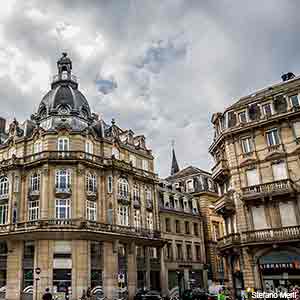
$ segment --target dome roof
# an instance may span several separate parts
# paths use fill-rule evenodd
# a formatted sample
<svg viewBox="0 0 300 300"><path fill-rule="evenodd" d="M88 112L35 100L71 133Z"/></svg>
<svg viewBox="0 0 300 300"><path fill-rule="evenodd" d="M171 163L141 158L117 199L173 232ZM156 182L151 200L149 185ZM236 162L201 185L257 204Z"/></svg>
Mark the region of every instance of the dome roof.
<svg viewBox="0 0 300 300"><path fill-rule="evenodd" d="M71 75L72 64L70 59L66 57L66 54L64 53L62 58L57 62L58 68L58 75L54 76L53 81L51 85L51 89L43 98L39 106L38 111L36 115L36 119L40 121L47 118L52 115L58 116L62 114L65 118L69 115L74 117L75 116L85 119L86 121L90 121L92 118L91 111L88 102L85 97L78 89L78 85L76 81L76 77L73 75Z"/></svg>

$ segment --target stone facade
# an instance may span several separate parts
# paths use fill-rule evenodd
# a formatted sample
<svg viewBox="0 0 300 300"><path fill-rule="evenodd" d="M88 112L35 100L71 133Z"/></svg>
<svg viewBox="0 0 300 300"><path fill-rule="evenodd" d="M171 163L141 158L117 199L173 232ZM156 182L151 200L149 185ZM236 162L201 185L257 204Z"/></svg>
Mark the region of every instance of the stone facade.
<svg viewBox="0 0 300 300"><path fill-rule="evenodd" d="M218 185L219 199L216 205L216 212L224 217L224 236L219 241L219 250L224 259L229 286L235 290L235 296L239 297L241 290L247 288L266 289L288 288L293 285L300 283L300 275L299 266L300 260L299 243L300 239L299 186L300 171L299 164L299 140L300 134L299 87L300 79L289 73L282 77L285 81L257 91L250 95L242 98L223 112L214 114L212 120L215 130L215 138L209 150L215 160L215 165L212 170L212 176Z"/></svg>
<svg viewBox="0 0 300 300"><path fill-rule="evenodd" d="M202 287L206 288L212 285L222 284L224 280L224 276L223 263L217 255L217 239L221 233L223 220L214 210L214 204L218 198L216 191L216 186L212 178L210 173L193 166L189 166L181 170L166 178L165 180L172 189L176 191L181 192L191 197L192 201L197 208L197 218L199 214L201 221L201 226L202 228L200 236L201 243L205 246L205 252L203 252L201 258L205 272L203 272L203 283Z"/></svg>
<svg viewBox="0 0 300 300"><path fill-rule="evenodd" d="M27 297L35 299L36 293L39 300L47 286L55 294L68 291L73 299L80 297L84 289L91 288L94 294L103 292L108 299L115 297L117 292L129 293L130 300L135 295L137 288L145 287L161 290L161 250L164 243L160 233L159 214L157 198L157 177L154 173L152 150L147 149L144 135L137 136L130 130L124 130L117 126L114 120L108 124L91 112L87 100L78 90L78 85L73 74L71 62L65 54L58 62L58 74L54 78L49 92L43 99L36 114L22 124L14 120L9 126L9 130L5 130L5 122L0 122L0 265L0 293L5 294L7 300L17 300ZM35 272L38 267L41 271L39 275Z"/></svg>

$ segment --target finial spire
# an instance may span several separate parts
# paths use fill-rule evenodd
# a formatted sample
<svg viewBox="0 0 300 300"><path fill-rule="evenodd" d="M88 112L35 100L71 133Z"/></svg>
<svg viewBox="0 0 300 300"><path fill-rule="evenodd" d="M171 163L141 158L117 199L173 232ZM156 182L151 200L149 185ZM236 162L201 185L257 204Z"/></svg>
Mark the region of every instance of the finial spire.
<svg viewBox="0 0 300 300"><path fill-rule="evenodd" d="M175 174L180 171L179 166L176 158L175 149L175 141L173 140L171 141L172 149L172 159L171 172L171 176Z"/></svg>
<svg viewBox="0 0 300 300"><path fill-rule="evenodd" d="M62 57L57 61L58 73L60 74L64 71L66 71L68 74L69 75L71 74L72 66L72 62L68 56L67 58L67 52L62 52Z"/></svg>

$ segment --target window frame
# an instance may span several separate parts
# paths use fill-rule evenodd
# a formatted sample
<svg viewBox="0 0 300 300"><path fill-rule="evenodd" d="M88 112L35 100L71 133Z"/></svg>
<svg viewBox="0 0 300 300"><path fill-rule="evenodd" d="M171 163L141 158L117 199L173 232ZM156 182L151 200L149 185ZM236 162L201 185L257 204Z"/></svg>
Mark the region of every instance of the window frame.
<svg viewBox="0 0 300 300"><path fill-rule="evenodd" d="M86 200L86 217L88 221L96 222L97 220L97 202L88 200Z"/></svg>
<svg viewBox="0 0 300 300"><path fill-rule="evenodd" d="M299 94L293 94L295 95L291 95L289 98L291 107L294 108L298 108L300 107ZM294 103L293 98L296 97L297 97L297 105L294 105Z"/></svg>
<svg viewBox="0 0 300 300"><path fill-rule="evenodd" d="M245 137L241 137L240 140L242 152L244 154L249 154L253 152L253 140L251 136L243 136ZM245 141L249 151L245 151L247 150L245 146L245 142L244 144Z"/></svg>
<svg viewBox="0 0 300 300"><path fill-rule="evenodd" d="M279 132L278 128L275 127L275 128L268 129L266 132L266 138L268 147L272 147L280 145L281 143ZM274 144L270 144L270 141L269 137L270 135L275 143ZM278 143L276 143L276 135L273 133L276 132L277 134Z"/></svg>
<svg viewBox="0 0 300 300"><path fill-rule="evenodd" d="M107 191L109 194L113 193L113 176L111 175L110 174L107 178Z"/></svg>
<svg viewBox="0 0 300 300"><path fill-rule="evenodd" d="M90 172L87 172L86 177L86 191L89 193L97 193L97 176L94 174Z"/></svg>
<svg viewBox="0 0 300 300"><path fill-rule="evenodd" d="M71 171L70 169L66 169L62 168L63 169L57 169L56 171L55 182L56 190L63 191L67 191L71 189L71 181L72 183L71 176ZM62 181L61 177L65 177L65 187L63 187L61 181ZM66 174L62 174L63 170L65 173Z"/></svg>
<svg viewBox="0 0 300 300"><path fill-rule="evenodd" d="M70 151L70 139L67 137L65 136L61 136L63 137L59 137L57 141L57 151Z"/></svg>
<svg viewBox="0 0 300 300"><path fill-rule="evenodd" d="M34 221L39 219L40 206L39 200L30 200L32 201L28 201L28 220L30 221Z"/></svg>
<svg viewBox="0 0 300 300"><path fill-rule="evenodd" d="M9 193L9 180L7 176L4 176L0 177L0 198L3 198L8 197Z"/></svg>
<svg viewBox="0 0 300 300"><path fill-rule="evenodd" d="M58 198L60 199L55 199L55 218L59 220L66 220L71 219L71 200L69 199L64 199ZM61 211L60 208L66 209L65 210L65 217L62 217ZM65 202L63 206L62 203L64 202Z"/></svg>
<svg viewBox="0 0 300 300"><path fill-rule="evenodd" d="M248 122L248 117L247 110L245 109L238 112L238 120L240 124L243 124ZM245 120L243 121L241 117L244 113L245 116Z"/></svg>

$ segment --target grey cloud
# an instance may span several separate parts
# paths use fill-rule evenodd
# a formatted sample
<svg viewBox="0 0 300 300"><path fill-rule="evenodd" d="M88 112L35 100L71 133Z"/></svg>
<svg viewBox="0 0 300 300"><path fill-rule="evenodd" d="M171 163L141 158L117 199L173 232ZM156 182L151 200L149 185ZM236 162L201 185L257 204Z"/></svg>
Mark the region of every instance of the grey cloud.
<svg viewBox="0 0 300 300"><path fill-rule="evenodd" d="M3 19L0 26L0 94L1 114L6 117L15 114L19 119L29 117L49 87L45 84L50 74L56 72L56 62L62 50L69 52L73 61L74 73L79 76L81 89L88 99L93 110L108 120L115 117L119 125L145 135L157 158L156 165L161 176L168 175L171 159L170 142L175 138L177 155L181 166L194 164L202 168L210 168L211 164L207 150L213 134L210 119L213 112L221 111L239 97L279 80L282 73L292 71L297 74L300 70L298 29L300 24L298 13L300 5L297 1L276 2L272 0L258 1L197 1L169 0L139 1L135 0L113 1L19 1L15 3L11 15ZM16 60L9 49L17 49L24 63L13 67L6 59ZM33 69L31 63L42 60L46 65L42 69ZM38 74L42 81L32 83Z"/></svg>

